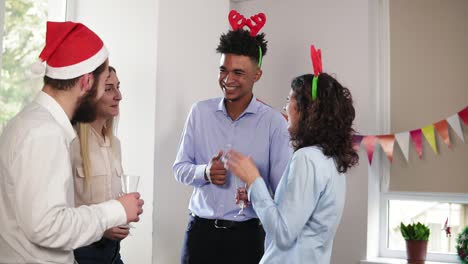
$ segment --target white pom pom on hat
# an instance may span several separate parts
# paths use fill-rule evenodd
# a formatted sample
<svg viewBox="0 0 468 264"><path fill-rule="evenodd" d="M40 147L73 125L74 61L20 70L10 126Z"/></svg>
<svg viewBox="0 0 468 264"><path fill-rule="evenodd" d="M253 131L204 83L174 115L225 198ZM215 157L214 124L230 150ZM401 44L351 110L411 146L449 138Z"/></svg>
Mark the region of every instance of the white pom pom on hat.
<svg viewBox="0 0 468 264"><path fill-rule="evenodd" d="M43 76L45 73L46 68L44 64L44 62L39 59L39 60L35 62L35 63L31 65L31 73L32 73L36 76Z"/></svg>
<svg viewBox="0 0 468 264"><path fill-rule="evenodd" d="M83 24L68 21L66 22L53 22L47 21L46 45L39 56L40 62L34 64L31 69L33 73L39 74L44 73L44 66L41 62L45 62L45 75L51 78L64 80L67 79L72 79L93 71L108 59L108 52L102 40L92 31Z"/></svg>

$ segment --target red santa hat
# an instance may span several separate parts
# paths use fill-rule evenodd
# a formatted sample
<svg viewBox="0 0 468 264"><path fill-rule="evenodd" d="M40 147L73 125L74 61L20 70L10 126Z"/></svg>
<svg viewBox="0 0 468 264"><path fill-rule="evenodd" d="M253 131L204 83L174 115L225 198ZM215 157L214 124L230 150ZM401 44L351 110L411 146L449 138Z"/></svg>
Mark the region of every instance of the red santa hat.
<svg viewBox="0 0 468 264"><path fill-rule="evenodd" d="M103 63L108 57L108 52L102 40L92 31L84 25L80 23L70 22L53 22L47 21L46 45L39 56L40 61L46 62L45 75L51 78L64 80L67 79L72 79L93 71Z"/></svg>

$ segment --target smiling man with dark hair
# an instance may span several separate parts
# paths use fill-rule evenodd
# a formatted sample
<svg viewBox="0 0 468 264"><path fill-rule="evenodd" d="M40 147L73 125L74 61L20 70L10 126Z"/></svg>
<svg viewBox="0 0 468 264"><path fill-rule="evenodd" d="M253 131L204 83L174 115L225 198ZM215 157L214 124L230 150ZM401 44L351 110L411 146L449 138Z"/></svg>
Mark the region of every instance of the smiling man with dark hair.
<svg viewBox="0 0 468 264"><path fill-rule="evenodd" d="M199 102L193 105L186 122L177 156L173 166L173 171L178 182L194 187L189 205L190 215L181 257L181 263L258 263L263 254L265 234L254 210L249 206L243 210L243 214L239 214L240 209L235 198L239 188L244 186L225 168L222 160L225 148L232 147L249 154L259 167L270 190L274 193L292 152L290 147L286 121L279 112L258 101L253 94L253 86L262 76L261 64L262 58L266 53L267 47L263 34L252 36L251 32L241 29L236 29L222 35L217 51L221 54L218 81L224 96ZM248 205L248 200L242 202Z"/></svg>

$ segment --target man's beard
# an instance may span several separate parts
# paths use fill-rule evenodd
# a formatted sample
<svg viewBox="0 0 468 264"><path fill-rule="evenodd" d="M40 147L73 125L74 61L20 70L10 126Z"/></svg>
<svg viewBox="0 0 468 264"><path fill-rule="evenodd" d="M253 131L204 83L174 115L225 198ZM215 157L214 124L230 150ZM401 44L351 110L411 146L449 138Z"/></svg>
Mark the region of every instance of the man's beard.
<svg viewBox="0 0 468 264"><path fill-rule="evenodd" d="M96 120L97 114L97 102L96 98L97 90L97 81L95 81L92 86L92 87L89 92L82 97L78 102L78 105L76 110L72 119L73 124L77 122L84 123L88 123L92 122Z"/></svg>

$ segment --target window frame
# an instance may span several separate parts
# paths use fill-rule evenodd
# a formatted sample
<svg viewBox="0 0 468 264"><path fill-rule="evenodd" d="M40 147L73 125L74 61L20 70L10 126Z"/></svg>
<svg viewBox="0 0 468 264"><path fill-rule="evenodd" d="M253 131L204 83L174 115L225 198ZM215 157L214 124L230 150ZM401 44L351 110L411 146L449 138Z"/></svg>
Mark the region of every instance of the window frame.
<svg viewBox="0 0 468 264"><path fill-rule="evenodd" d="M428 201L463 203L468 203L468 194L447 193L395 192L389 191L390 171L391 164L388 161L380 146L376 145L372 165L368 165L368 206L367 213L368 217L367 230L367 248L366 259L381 258L388 258L393 259L406 260L406 251L402 250L393 250L387 248L388 235L389 200L405 200ZM370 9L371 13L370 20L370 34L371 40L370 47L371 59L370 82L376 89L373 99L376 106L375 119L376 131L369 131L378 134L385 134L390 132L390 59L390 19L389 0L374 0L370 2ZM426 261L436 261L448 263L458 263L458 256L454 253L429 253L428 251ZM365 158L364 162L369 162Z"/></svg>
<svg viewBox="0 0 468 264"><path fill-rule="evenodd" d="M75 5L76 4L74 0L48 0L48 20L53 21L67 21L74 17ZM4 25L5 21L5 6L6 0L0 0L0 28L3 29ZM1 30L0 33L0 47L3 51L3 30ZM0 53L0 70L2 66L2 58L3 52ZM0 82L1 80L1 73L0 75ZM59 14L62 12L62 15Z"/></svg>
<svg viewBox="0 0 468 264"><path fill-rule="evenodd" d="M4 26L5 16L5 0L0 0L0 40L0 69L2 69L3 53L3 35L4 29L3 31ZM0 70L0 72L0 84L2 79L1 72Z"/></svg>
<svg viewBox="0 0 468 264"><path fill-rule="evenodd" d="M62 22L68 20L70 11L69 10L71 6L70 5L70 0L48 0L48 21L58 21Z"/></svg>
<svg viewBox="0 0 468 264"><path fill-rule="evenodd" d="M427 193L405 192L381 192L380 199L380 213L379 242L379 254L381 257L406 259L406 251L402 250L396 250L387 248L388 234L389 201L394 200L417 201L451 203L459 203L468 204L468 194L452 193L433 193L425 192ZM428 252L426 259L428 261L434 261L454 263L458 263L458 256L454 253L438 253Z"/></svg>

